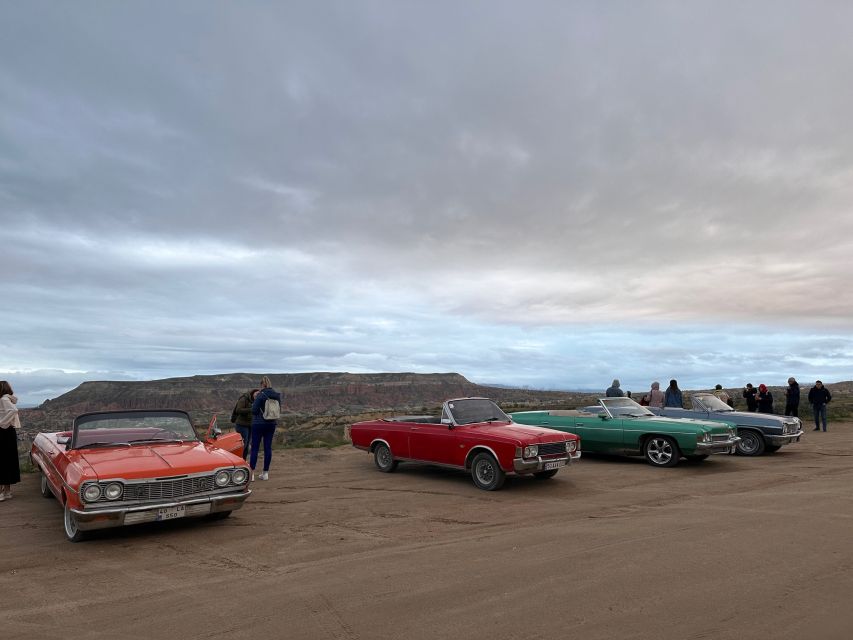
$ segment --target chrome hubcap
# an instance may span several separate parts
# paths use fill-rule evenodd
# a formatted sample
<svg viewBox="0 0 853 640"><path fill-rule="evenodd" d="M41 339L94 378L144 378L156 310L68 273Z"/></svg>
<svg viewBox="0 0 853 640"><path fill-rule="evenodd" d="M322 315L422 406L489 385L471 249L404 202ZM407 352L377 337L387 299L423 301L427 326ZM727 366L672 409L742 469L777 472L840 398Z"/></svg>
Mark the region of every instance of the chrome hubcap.
<svg viewBox="0 0 853 640"><path fill-rule="evenodd" d="M489 484L495 479L495 471L493 466L488 460L482 460L478 462L476 469L476 473L478 480L484 484Z"/></svg>
<svg viewBox="0 0 853 640"><path fill-rule="evenodd" d="M752 433L745 433L742 437L742 439L739 444L740 448L746 453L751 453L757 450L758 444L756 436Z"/></svg>
<svg viewBox="0 0 853 640"><path fill-rule="evenodd" d="M77 525L76 521L71 513L70 509L66 506L65 510L64 519L66 532L68 537L72 537L76 535L77 531Z"/></svg>
<svg viewBox="0 0 853 640"><path fill-rule="evenodd" d="M648 457L656 464L665 464L672 460L674 452L670 443L666 440L655 438L649 442L647 449Z"/></svg>
<svg viewBox="0 0 853 640"><path fill-rule="evenodd" d="M378 452L378 456L379 462L382 467L388 467L391 463L391 457L390 450L386 447L381 447Z"/></svg>

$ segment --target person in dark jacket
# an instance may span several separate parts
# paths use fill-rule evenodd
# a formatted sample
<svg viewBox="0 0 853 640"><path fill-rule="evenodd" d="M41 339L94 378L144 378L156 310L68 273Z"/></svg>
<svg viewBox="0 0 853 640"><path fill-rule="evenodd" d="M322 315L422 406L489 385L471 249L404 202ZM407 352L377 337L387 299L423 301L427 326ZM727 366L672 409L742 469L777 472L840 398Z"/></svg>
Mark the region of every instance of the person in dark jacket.
<svg viewBox="0 0 853 640"><path fill-rule="evenodd" d="M620 381L617 379L613 379L611 387L607 388L605 392L605 397L623 397L624 394L620 387Z"/></svg>
<svg viewBox="0 0 853 640"><path fill-rule="evenodd" d="M822 422L824 433L827 429L827 406L832 397L829 391L820 380L817 380L814 387L811 388L808 394L808 401L813 405L813 409L815 424L815 431L820 431L820 423Z"/></svg>
<svg viewBox="0 0 853 640"><path fill-rule="evenodd" d="M756 397L757 391L751 383L747 383L741 395L745 398L747 405L747 411L751 412L755 412L757 408L757 404Z"/></svg>
<svg viewBox="0 0 853 640"><path fill-rule="evenodd" d="M677 380L672 379L664 394L664 407L672 407L683 408L683 398L682 393L677 384Z"/></svg>
<svg viewBox="0 0 853 640"><path fill-rule="evenodd" d="M791 416L799 418L800 389L798 384L794 377L789 377L788 382L788 386L785 391L786 397L785 411L784 415Z"/></svg>
<svg viewBox="0 0 853 640"><path fill-rule="evenodd" d="M278 403L280 412L281 394L273 389L268 376L263 376L260 382L260 388L252 404L252 431L251 452L249 462L252 472L253 481L261 442L263 442L264 450L264 462L263 471L259 476L259 480L269 480L269 471L272 455L272 443L277 423L276 419L268 419L264 418L265 409L268 401Z"/></svg>
<svg viewBox="0 0 853 640"><path fill-rule="evenodd" d="M757 411L761 413L774 413L773 406L773 399L772 394L768 389L766 385L762 383L758 386L757 403Z"/></svg>
<svg viewBox="0 0 853 640"><path fill-rule="evenodd" d="M259 389L253 389L242 394L236 402L232 417L235 429L241 435L244 444L243 453L244 461L249 457L252 427L252 404Z"/></svg>

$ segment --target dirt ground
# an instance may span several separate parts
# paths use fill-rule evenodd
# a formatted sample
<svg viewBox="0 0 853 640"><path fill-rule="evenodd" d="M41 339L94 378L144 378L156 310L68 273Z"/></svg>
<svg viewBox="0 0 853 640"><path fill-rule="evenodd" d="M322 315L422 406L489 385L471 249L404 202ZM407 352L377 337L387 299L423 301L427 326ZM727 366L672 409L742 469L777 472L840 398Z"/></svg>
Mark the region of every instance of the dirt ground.
<svg viewBox="0 0 853 640"><path fill-rule="evenodd" d="M182 521L99 532L93 540L75 544L65 541L58 502L39 496L37 475L27 475L10 502L0 503L0 634L4 639L95 638L111 639L190 638L342 639L539 638L701 638L848 639L853 631L853 424L832 424L828 433L807 432L803 442L759 459L715 455L703 463L656 470L640 460L589 456L549 481L511 477L500 492L478 491L464 473L404 464L393 475L377 472L369 455L351 448L277 451L269 482L257 482L246 506L225 521Z"/></svg>

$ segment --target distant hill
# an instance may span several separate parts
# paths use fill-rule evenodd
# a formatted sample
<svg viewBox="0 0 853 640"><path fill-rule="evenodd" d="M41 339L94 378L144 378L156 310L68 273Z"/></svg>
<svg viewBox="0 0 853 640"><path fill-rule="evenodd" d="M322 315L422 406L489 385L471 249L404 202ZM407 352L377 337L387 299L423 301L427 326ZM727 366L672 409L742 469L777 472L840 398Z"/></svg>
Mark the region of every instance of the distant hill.
<svg viewBox="0 0 853 640"><path fill-rule="evenodd" d="M388 373L364 374L318 372L293 374L269 374L273 386L284 394L283 410L290 426L310 428L312 424L338 423L370 414L435 410L448 397L483 396L514 406L542 406L549 403L562 405L577 399L578 394L476 385L457 373L418 374L414 373ZM239 394L257 386L260 374L233 373L135 382L121 381L85 382L74 389L33 409L22 410L22 419L28 432L66 428L76 415L93 411L129 409L174 408L190 412L196 422L205 422L214 414L226 422ZM324 417L338 420L317 420Z"/></svg>
<svg viewBox="0 0 853 640"><path fill-rule="evenodd" d="M284 394L282 427L294 434L301 432L339 434L345 425L358 420L401 413L436 413L444 399L479 395L491 398L508 411L529 408L572 408L594 403L599 394L580 391L548 391L474 384L458 373L384 373L366 374L316 372L293 374L269 374L273 386ZM67 429L75 416L92 411L131 409L172 408L188 411L196 424L205 424L216 414L221 424L227 425L234 404L241 393L257 386L260 374L232 373L218 375L184 377L140 382L116 381L85 382L76 388L33 409L21 409L21 416L25 434L32 436L35 432ZM853 382L840 382L827 385L835 397L829 414L832 419L849 418L853 412ZM809 386L805 384L802 389L801 417L808 423L811 411L806 398ZM771 387L779 414L784 408L784 390L780 387ZM738 408L744 408L739 389L728 389ZM635 391L634 398L639 400L641 393Z"/></svg>

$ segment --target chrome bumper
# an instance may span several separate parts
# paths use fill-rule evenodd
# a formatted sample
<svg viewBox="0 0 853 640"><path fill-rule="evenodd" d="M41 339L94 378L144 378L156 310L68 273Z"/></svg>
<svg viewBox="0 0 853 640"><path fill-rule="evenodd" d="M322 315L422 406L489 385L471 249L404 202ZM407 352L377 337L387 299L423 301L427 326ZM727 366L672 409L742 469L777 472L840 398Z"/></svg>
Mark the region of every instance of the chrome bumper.
<svg viewBox="0 0 853 640"><path fill-rule="evenodd" d="M116 527L141 523L154 522L158 520L158 509L181 506L186 508L184 518L193 517L199 517L219 512L238 510L252 492L248 488L245 492L213 495L159 503L121 507L113 507L82 509L71 509L80 530L84 531Z"/></svg>
<svg viewBox="0 0 853 640"><path fill-rule="evenodd" d="M565 463L557 467L570 466L572 461L580 459L582 452L578 450L564 457L558 458L550 458L544 459L540 457L531 459L517 458L513 459L513 466L515 473L522 474L539 472L547 470L544 466L548 463L563 461L561 462Z"/></svg>
<svg viewBox="0 0 853 640"><path fill-rule="evenodd" d="M774 435L766 435L765 438L771 445L782 446L794 442L798 442L800 438L805 432L801 429L796 434Z"/></svg>
<svg viewBox="0 0 853 640"><path fill-rule="evenodd" d="M734 453L736 444L742 439L738 436L734 436L725 441L707 442L698 442L695 450L698 455L723 454Z"/></svg>

